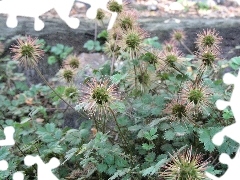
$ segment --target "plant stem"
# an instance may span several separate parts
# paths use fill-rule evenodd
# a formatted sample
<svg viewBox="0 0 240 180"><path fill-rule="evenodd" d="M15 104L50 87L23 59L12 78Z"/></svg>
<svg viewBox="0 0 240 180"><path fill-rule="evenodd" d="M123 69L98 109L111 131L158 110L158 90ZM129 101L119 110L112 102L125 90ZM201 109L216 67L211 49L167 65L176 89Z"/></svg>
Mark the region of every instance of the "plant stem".
<svg viewBox="0 0 240 180"><path fill-rule="evenodd" d="M75 111L77 111L73 108L75 107L73 107L60 96L52 87L45 78L42 74L38 68L39 67L34 66L36 67L34 67L40 77L45 83L48 87L49 85L49 87L60 99ZM80 114L78 111L79 115L81 115L83 118L83 116L81 112ZM85 119L86 117L87 116L84 117Z"/></svg>
<svg viewBox="0 0 240 180"><path fill-rule="evenodd" d="M98 40L97 39L97 25L98 27L96 20L95 22L95 26L94 37L94 41Z"/></svg>
<svg viewBox="0 0 240 180"><path fill-rule="evenodd" d="M187 47L183 41L180 41L180 44L192 55L194 55L194 53Z"/></svg>
<svg viewBox="0 0 240 180"><path fill-rule="evenodd" d="M113 116L113 118L117 126L117 127L119 130L120 135L124 141L125 145L125 147L129 145L128 144L122 132L118 123L115 115L113 111L109 106L108 108ZM130 152L131 152L131 151L130 150Z"/></svg>

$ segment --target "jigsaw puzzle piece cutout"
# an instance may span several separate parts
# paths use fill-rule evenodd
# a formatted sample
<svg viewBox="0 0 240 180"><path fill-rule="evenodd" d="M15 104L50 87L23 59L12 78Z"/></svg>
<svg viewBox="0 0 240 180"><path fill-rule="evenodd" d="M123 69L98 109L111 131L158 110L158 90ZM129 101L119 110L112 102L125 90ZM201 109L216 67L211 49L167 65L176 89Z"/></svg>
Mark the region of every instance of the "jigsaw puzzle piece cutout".
<svg viewBox="0 0 240 180"><path fill-rule="evenodd" d="M0 171L6 171L8 168L8 162L4 160L1 160L0 163Z"/></svg>
<svg viewBox="0 0 240 180"><path fill-rule="evenodd" d="M227 170L221 177L217 177L207 172L205 174L207 177L213 180L230 180L228 179L235 180L239 180L240 174L240 149L238 149L236 154L234 158L232 160L229 155L225 153L222 153L219 158L219 160L222 164L226 164L228 165L228 169Z"/></svg>
<svg viewBox="0 0 240 180"><path fill-rule="evenodd" d="M37 32L38 31L42 30L44 27L44 23L39 17L50 10L53 9L57 12L61 19L65 21L67 25L74 29L78 27L80 22L78 18L69 17L70 12L74 4L74 0L3 0L1 1L0 2L0 13L4 13L9 15L8 16L6 23L8 27L13 28L17 27L18 23L17 16L31 17L34 18L34 28Z"/></svg>
<svg viewBox="0 0 240 180"><path fill-rule="evenodd" d="M216 103L216 105L219 110L223 110L224 109L228 106L230 106L234 116L236 122L226 127L224 127L224 129L216 134L215 135L212 140L214 144L215 144L219 146L223 143L225 135L227 137L228 137L232 139L240 144L240 136L238 135L240 127L240 113L239 109L240 103L240 78L240 69L237 76L235 76L230 73L228 73L224 74L223 79L224 83L230 85L228 84L233 84L234 86L231 98L230 97L230 101L218 100Z"/></svg>
<svg viewBox="0 0 240 180"><path fill-rule="evenodd" d="M38 169L37 167L38 180L44 180L49 179L54 180L58 180L58 178L53 174L51 170L56 168L60 165L60 161L56 158L55 157L51 158L49 162L45 164L42 160L38 155L36 156L27 155L24 159L24 161L25 165L30 166L37 164Z"/></svg>
<svg viewBox="0 0 240 180"><path fill-rule="evenodd" d="M9 127L5 127L4 130L5 140L0 140L0 146L7 146L14 145L15 143L14 139L14 135L15 129L11 126L7 126Z"/></svg>
<svg viewBox="0 0 240 180"><path fill-rule="evenodd" d="M15 172L13 175L13 180L24 180L24 174L21 172Z"/></svg>

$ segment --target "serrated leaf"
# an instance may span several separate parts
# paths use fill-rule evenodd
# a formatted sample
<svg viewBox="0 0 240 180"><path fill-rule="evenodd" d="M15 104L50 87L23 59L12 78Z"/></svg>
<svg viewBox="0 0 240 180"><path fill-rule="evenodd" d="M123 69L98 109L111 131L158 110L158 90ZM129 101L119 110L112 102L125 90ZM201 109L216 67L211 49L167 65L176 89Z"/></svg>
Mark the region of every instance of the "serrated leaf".
<svg viewBox="0 0 240 180"><path fill-rule="evenodd" d="M143 143L142 146L143 149L148 151L154 148L155 147L154 144L151 144Z"/></svg>
<svg viewBox="0 0 240 180"><path fill-rule="evenodd" d="M130 131L134 131L132 132L137 131L141 129L142 129L143 126L141 125L136 125L128 127L129 132Z"/></svg>
<svg viewBox="0 0 240 180"><path fill-rule="evenodd" d="M62 130L61 129L57 129L55 132L55 137L58 141L59 140L62 138Z"/></svg>
<svg viewBox="0 0 240 180"><path fill-rule="evenodd" d="M154 134L157 132L157 128L151 128L150 133L149 131L150 136L156 135Z"/></svg>
<svg viewBox="0 0 240 180"><path fill-rule="evenodd" d="M55 130L55 124L51 123L49 123L45 125L45 127L48 132L52 132L52 134Z"/></svg>
<svg viewBox="0 0 240 180"><path fill-rule="evenodd" d="M102 173L103 172L105 172L107 170L108 166L106 164L102 163L101 163L97 165L97 170Z"/></svg>
<svg viewBox="0 0 240 180"><path fill-rule="evenodd" d="M130 170L127 168L125 168L121 170L117 170L114 174L114 175L109 178L109 180L113 180L119 177L121 177L128 173Z"/></svg>
<svg viewBox="0 0 240 180"><path fill-rule="evenodd" d="M155 165L141 171L141 172L144 177L150 175L151 176L155 174L157 172L158 172L161 167L166 163L166 159L163 159L161 160Z"/></svg>
<svg viewBox="0 0 240 180"><path fill-rule="evenodd" d="M124 78L124 76L120 74L114 74L114 75L110 77L110 78L112 82L112 83L117 84Z"/></svg>
<svg viewBox="0 0 240 180"><path fill-rule="evenodd" d="M124 103L120 101L115 101L117 102L113 102L110 106L112 109L118 111L116 112L124 113L126 111L126 107Z"/></svg>
<svg viewBox="0 0 240 180"><path fill-rule="evenodd" d="M211 140L212 138L210 135L210 133L208 129L203 129L199 131L199 139L204 145L205 150L206 150L210 152L211 152L215 149L215 145L213 144Z"/></svg>
<svg viewBox="0 0 240 180"><path fill-rule="evenodd" d="M112 175L116 172L116 167L112 165L112 166L109 167L106 172L107 174Z"/></svg>
<svg viewBox="0 0 240 180"><path fill-rule="evenodd" d="M114 164L114 156L110 154L107 154L104 160L108 165L110 165Z"/></svg>
<svg viewBox="0 0 240 180"><path fill-rule="evenodd" d="M167 130L166 132L165 130L164 137L166 140L173 140L175 137L175 132L174 132L171 130Z"/></svg>

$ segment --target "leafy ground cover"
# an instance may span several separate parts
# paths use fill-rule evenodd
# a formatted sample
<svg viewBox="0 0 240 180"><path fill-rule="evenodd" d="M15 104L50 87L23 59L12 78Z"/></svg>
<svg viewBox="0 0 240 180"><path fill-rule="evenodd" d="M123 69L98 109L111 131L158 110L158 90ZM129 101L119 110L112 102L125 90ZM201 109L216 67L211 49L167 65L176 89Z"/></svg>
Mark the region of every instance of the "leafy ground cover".
<svg viewBox="0 0 240 180"><path fill-rule="evenodd" d="M59 179L101 179L105 180L122 179L150 180L155 179L206 179L204 175L205 170L221 176L227 168L218 162L219 154L226 152L233 157L239 145L228 138L222 146L217 147L212 143L211 138L224 127L233 123L234 118L230 108L223 111L216 110L215 102L219 99L230 99L232 87L225 85L222 81L221 76L225 68L231 67L232 74L236 74L240 64L240 58L236 57L227 61L220 59L222 37L213 29L207 29L199 32L196 37L197 52L191 52L183 42L187 37L182 30L173 30L171 40L159 43L157 38L148 36L147 32L140 28L137 22L138 15L136 11L112 2L111 10L119 13L116 25L112 30L107 32L107 38L105 44L100 48L98 43L89 42L84 46L90 50L102 50L110 58L107 62L90 74L85 74L85 67L81 66L81 59L71 53L72 48L59 44L49 48L42 40L38 40L31 37L22 37L18 39L16 44L11 47L12 56L0 57L0 72L0 103L1 107L0 116L0 138L4 139L3 128L10 125L15 128L14 138L16 142L15 146L0 147L0 160L5 159L9 164L8 170L0 173L0 179L11 179L12 173L18 171L24 171L26 179L33 179L37 177L36 165L28 167L23 164L23 159L27 154L38 155L47 163L53 156L61 160L61 165L53 171ZM62 63L62 67L54 78L61 83L48 82L40 72L39 65L44 60L51 64L58 62ZM42 84L27 86L24 73L17 73L16 68L19 64L26 69L32 68L42 79ZM85 119L78 128L63 127L63 113L72 110L77 111L79 119ZM178 49L181 45L189 51L189 55L183 55ZM82 83L76 83L79 75L83 79ZM44 54L49 54L48 59L41 59ZM94 48L96 44L98 48Z"/></svg>

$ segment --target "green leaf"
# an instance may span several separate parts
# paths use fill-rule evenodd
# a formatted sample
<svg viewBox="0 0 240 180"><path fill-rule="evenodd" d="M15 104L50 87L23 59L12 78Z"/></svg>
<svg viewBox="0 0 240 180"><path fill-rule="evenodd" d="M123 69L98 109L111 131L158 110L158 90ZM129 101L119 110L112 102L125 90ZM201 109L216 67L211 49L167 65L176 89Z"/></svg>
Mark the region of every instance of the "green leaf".
<svg viewBox="0 0 240 180"><path fill-rule="evenodd" d="M126 108L124 103L120 101L116 101L114 102L110 105L111 109L118 111L116 112L124 113L126 110Z"/></svg>
<svg viewBox="0 0 240 180"><path fill-rule="evenodd" d="M93 40L88 40L84 45L83 47L87 49L88 51L92 51L94 48L95 43L94 42Z"/></svg>
<svg viewBox="0 0 240 180"><path fill-rule="evenodd" d="M52 47L50 51L51 52L55 54L56 55L60 55L63 51L64 47L65 46L61 44L57 44L57 45Z"/></svg>
<svg viewBox="0 0 240 180"><path fill-rule="evenodd" d="M161 167L166 163L167 159L166 160L165 158L161 160L156 164L155 165L141 171L142 174L145 178L145 176L149 176L150 175L151 176L158 172Z"/></svg>
<svg viewBox="0 0 240 180"><path fill-rule="evenodd" d="M165 139L171 141L169 140L173 140L175 137L175 133L171 130L167 130L166 132L165 130L164 137Z"/></svg>
<svg viewBox="0 0 240 180"><path fill-rule="evenodd" d="M235 57L231 59L230 59L229 63L230 67L231 67L235 70L239 69L240 65L240 57Z"/></svg>
<svg viewBox="0 0 240 180"><path fill-rule="evenodd" d="M109 167L106 172L107 174L112 175L116 172L116 167L112 165L112 166Z"/></svg>
<svg viewBox="0 0 240 180"><path fill-rule="evenodd" d="M151 128L150 133L149 131L150 136L156 135L154 134L157 132L157 128Z"/></svg>
<svg viewBox="0 0 240 180"><path fill-rule="evenodd" d="M117 84L124 78L126 77L120 74L114 74L114 75L110 77L110 78L112 82L112 83Z"/></svg>
<svg viewBox="0 0 240 180"><path fill-rule="evenodd" d="M98 35L98 36L96 37L101 38L107 39L108 35L108 34L107 30L102 30Z"/></svg>
<svg viewBox="0 0 240 180"><path fill-rule="evenodd" d="M102 163L101 163L97 165L97 170L102 173L103 172L105 172L107 170L108 166L106 164Z"/></svg>
<svg viewBox="0 0 240 180"><path fill-rule="evenodd" d="M48 64L51 65L56 63L57 61L56 57L54 56L49 56L48 59Z"/></svg>
<svg viewBox="0 0 240 180"><path fill-rule="evenodd" d="M121 168L127 167L128 165L127 161L119 156L117 156L115 160L116 165Z"/></svg>
<svg viewBox="0 0 240 180"><path fill-rule="evenodd" d="M143 143L142 146L143 149L148 151L154 148L155 147L154 144L151 144Z"/></svg>
<svg viewBox="0 0 240 180"><path fill-rule="evenodd" d="M52 134L55 130L55 124L51 123L49 123L45 125L45 127L48 132L52 132Z"/></svg>
<svg viewBox="0 0 240 180"><path fill-rule="evenodd" d="M199 139L204 145L205 150L210 151L208 152L213 152L215 148L215 146L212 142L211 140L212 138L210 134L210 131L207 129L203 129L199 130Z"/></svg>
<svg viewBox="0 0 240 180"><path fill-rule="evenodd" d="M55 137L58 141L59 140L62 138L62 130L61 129L57 129L55 132Z"/></svg>
<svg viewBox="0 0 240 180"><path fill-rule="evenodd" d="M141 125L136 125L128 127L129 132L130 131L134 131L132 132L137 131L143 128L143 126Z"/></svg>
<svg viewBox="0 0 240 180"><path fill-rule="evenodd" d="M121 177L128 173L130 170L129 168L125 168L121 170L117 170L114 174L114 175L109 178L109 180L113 180L119 177Z"/></svg>
<svg viewBox="0 0 240 180"><path fill-rule="evenodd" d="M114 163L114 156L110 154L107 154L104 160L108 165L113 165Z"/></svg>

